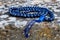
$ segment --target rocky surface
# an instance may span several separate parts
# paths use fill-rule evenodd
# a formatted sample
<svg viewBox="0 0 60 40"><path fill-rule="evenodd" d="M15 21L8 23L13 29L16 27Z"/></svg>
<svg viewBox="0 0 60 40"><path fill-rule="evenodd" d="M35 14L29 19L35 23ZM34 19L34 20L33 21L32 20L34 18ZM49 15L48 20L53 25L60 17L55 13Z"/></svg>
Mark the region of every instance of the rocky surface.
<svg viewBox="0 0 60 40"><path fill-rule="evenodd" d="M54 3L53 2L49 2L51 3L40 1L42 2L38 1L37 2L35 1L36 2L31 1L27 2L26 0L26 2L24 1L20 2L16 1L17 2L11 1L13 2L7 1L9 2L2 2L4 1L0 2L0 40L60 40L60 2L59 1ZM25 38L24 35L23 31L25 27L25 26L29 21L33 19L34 18L26 18L16 17L9 15L10 14L5 12L7 12L9 7L13 7L14 6L18 6L16 7L21 6L34 6L45 7L49 9L54 12L55 18L56 19L52 22L48 22L36 23L34 25L30 31L30 35L29 38Z"/></svg>

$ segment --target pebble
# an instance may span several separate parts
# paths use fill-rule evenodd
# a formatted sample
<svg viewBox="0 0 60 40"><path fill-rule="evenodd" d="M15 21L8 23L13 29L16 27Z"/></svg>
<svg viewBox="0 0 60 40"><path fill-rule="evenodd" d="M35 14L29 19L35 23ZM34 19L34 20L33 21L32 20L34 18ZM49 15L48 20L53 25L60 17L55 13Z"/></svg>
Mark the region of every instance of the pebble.
<svg viewBox="0 0 60 40"><path fill-rule="evenodd" d="M56 1L60 1L60 0L56 0Z"/></svg>
<svg viewBox="0 0 60 40"><path fill-rule="evenodd" d="M40 7L41 7L41 4L37 5Z"/></svg>
<svg viewBox="0 0 60 40"><path fill-rule="evenodd" d="M57 14L54 14L55 17L57 17Z"/></svg>
<svg viewBox="0 0 60 40"><path fill-rule="evenodd" d="M56 36L59 36L59 34L56 34Z"/></svg>
<svg viewBox="0 0 60 40"><path fill-rule="evenodd" d="M4 24L8 21L3 20L5 21L1 21L0 24L0 28L5 29L4 26Z"/></svg>
<svg viewBox="0 0 60 40"><path fill-rule="evenodd" d="M6 23L8 21L2 20L4 21L0 21L0 23Z"/></svg>
<svg viewBox="0 0 60 40"><path fill-rule="evenodd" d="M0 28L5 29L4 26L5 25L0 24Z"/></svg>
<svg viewBox="0 0 60 40"><path fill-rule="evenodd" d="M60 22L60 20L56 20L59 22Z"/></svg>
<svg viewBox="0 0 60 40"><path fill-rule="evenodd" d="M1 4L0 9L5 7L3 6L5 5L2 5Z"/></svg>
<svg viewBox="0 0 60 40"><path fill-rule="evenodd" d="M0 2L0 6L1 5L4 3Z"/></svg>
<svg viewBox="0 0 60 40"><path fill-rule="evenodd" d="M47 34L44 34L45 37Z"/></svg>
<svg viewBox="0 0 60 40"><path fill-rule="evenodd" d="M43 0L46 2L51 2L51 0Z"/></svg>
<svg viewBox="0 0 60 40"><path fill-rule="evenodd" d="M30 4L34 4L32 5L42 3L44 2L39 0L34 0L30 2L32 3ZM34 1L34 2L33 3L33 1Z"/></svg>
<svg viewBox="0 0 60 40"><path fill-rule="evenodd" d="M56 39L58 37L53 38Z"/></svg>
<svg viewBox="0 0 60 40"><path fill-rule="evenodd" d="M10 17L8 18L9 20L8 19L9 22L14 21L15 23L16 19L15 17Z"/></svg>
<svg viewBox="0 0 60 40"><path fill-rule="evenodd" d="M57 22L60 26L60 20L58 18Z"/></svg>
<svg viewBox="0 0 60 40"><path fill-rule="evenodd" d="M55 19L60 19L60 17L55 17Z"/></svg>
<svg viewBox="0 0 60 40"><path fill-rule="evenodd" d="M16 27L19 28L21 27L22 29L27 23L27 21L21 21L23 22L19 21L16 21L15 24Z"/></svg>
<svg viewBox="0 0 60 40"><path fill-rule="evenodd" d="M60 12L60 9L54 9L54 12Z"/></svg>
<svg viewBox="0 0 60 40"><path fill-rule="evenodd" d="M48 8L52 8L52 6L47 6Z"/></svg>
<svg viewBox="0 0 60 40"><path fill-rule="evenodd" d="M10 16L7 15L1 15L0 18L6 18Z"/></svg>
<svg viewBox="0 0 60 40"><path fill-rule="evenodd" d="M1 25L5 26L9 24L7 21L4 20L0 22Z"/></svg>

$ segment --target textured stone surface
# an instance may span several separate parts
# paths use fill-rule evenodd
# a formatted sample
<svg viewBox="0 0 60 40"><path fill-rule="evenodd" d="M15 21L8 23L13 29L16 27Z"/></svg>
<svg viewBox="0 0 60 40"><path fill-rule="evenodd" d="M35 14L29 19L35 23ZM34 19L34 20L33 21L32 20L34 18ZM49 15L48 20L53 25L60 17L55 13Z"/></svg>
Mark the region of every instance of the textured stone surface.
<svg viewBox="0 0 60 40"><path fill-rule="evenodd" d="M50 3L44 2L42 1L40 2L40 1L38 1L36 2L36 0L35 1L34 0L30 2L30 0L29 0L29 2L26 2L26 0L23 1L23 0L18 2L17 1L10 0L10 1L6 2L7 0L5 1L5 0L3 1L3 0L2 0L2 3L0 3L0 40L60 40L60 12L59 11L60 11L59 7L60 7L59 5L60 5L60 2L58 1L58 2L52 3L51 1ZM33 18L21 18L21 17L14 17L14 16L9 15L9 13L6 13L6 11L9 7L11 7L11 6L19 6L20 5L20 6L39 6L39 7L45 7L49 9L54 12L54 15L55 15L55 20L53 22L50 22L48 23L49 22L35 23L31 30L30 30L30 35L29 38L26 38L24 36L23 30L24 30L25 26L29 21L32 20ZM10 1L12 1L11 3ZM8 5L6 6L6 5ZM5 1L5 2L4 1ZM25 2L26 2L26 3ZM1 9L2 8L2 9ZM58 9L58 10L57 10Z"/></svg>

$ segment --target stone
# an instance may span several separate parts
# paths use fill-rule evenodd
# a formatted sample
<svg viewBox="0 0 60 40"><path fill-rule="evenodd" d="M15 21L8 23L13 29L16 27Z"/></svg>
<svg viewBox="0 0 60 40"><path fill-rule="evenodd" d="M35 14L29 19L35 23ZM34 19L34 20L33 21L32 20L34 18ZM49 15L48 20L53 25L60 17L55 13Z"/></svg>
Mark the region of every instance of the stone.
<svg viewBox="0 0 60 40"><path fill-rule="evenodd" d="M8 20L9 18L8 22L12 22L11 21L15 22L16 20L16 18L14 17L9 17Z"/></svg>
<svg viewBox="0 0 60 40"><path fill-rule="evenodd" d="M54 12L60 12L60 9L54 9Z"/></svg>
<svg viewBox="0 0 60 40"><path fill-rule="evenodd" d="M57 17L57 14L54 14L55 17Z"/></svg>
<svg viewBox="0 0 60 40"><path fill-rule="evenodd" d="M21 27L22 29L27 23L27 21L21 21L23 22L19 21L16 21L15 24L16 27L19 28Z"/></svg>
<svg viewBox="0 0 60 40"><path fill-rule="evenodd" d="M6 18L10 16L7 15L1 15L0 18Z"/></svg>
<svg viewBox="0 0 60 40"><path fill-rule="evenodd" d="M0 28L5 29L3 24L0 22Z"/></svg>

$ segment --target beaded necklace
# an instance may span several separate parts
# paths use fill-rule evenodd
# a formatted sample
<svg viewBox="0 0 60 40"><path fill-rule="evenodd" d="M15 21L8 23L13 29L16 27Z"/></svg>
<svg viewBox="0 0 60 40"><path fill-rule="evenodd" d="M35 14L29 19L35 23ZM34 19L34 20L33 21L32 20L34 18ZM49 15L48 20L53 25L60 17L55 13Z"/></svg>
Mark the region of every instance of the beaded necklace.
<svg viewBox="0 0 60 40"><path fill-rule="evenodd" d="M35 22L41 23L40 22L46 21L50 22L54 20L54 16L53 12L52 12L46 8L38 7L11 7L10 9L9 7L9 12L11 15L16 16L28 18L34 18L38 17L38 19L34 19L29 22L27 26L26 24L26 28L24 30L25 37L28 38L30 36L28 35L30 30ZM33 12L33 14L28 14L32 12ZM48 15L48 16L47 17L47 15Z"/></svg>

